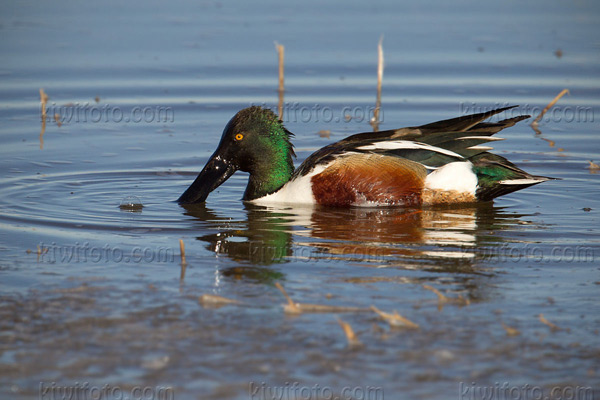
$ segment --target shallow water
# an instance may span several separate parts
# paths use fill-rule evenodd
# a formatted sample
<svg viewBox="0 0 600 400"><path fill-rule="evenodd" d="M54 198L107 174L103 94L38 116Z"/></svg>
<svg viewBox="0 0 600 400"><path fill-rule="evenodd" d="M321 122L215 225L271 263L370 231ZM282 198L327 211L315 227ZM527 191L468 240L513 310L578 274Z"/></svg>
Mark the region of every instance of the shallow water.
<svg viewBox="0 0 600 400"><path fill-rule="evenodd" d="M65 388L118 388L135 399L134 387L149 388L146 396L208 399L269 398L277 390L291 398L415 398L478 398L479 389L517 388L522 398L537 397L525 384L556 396L580 388L579 398L599 397L600 171L588 168L590 159L600 164L599 6L594 2L507 2L485 6L470 1L356 5L343 3L261 4L128 2L88 4L19 2L0 6L0 49L4 56L0 79L0 398L49 398ZM383 33L386 62L381 130L420 124L509 104L521 104L514 114L538 112L565 87L570 89L534 132L524 121L500 134L509 140L495 143L496 151L531 173L560 178L496 200L493 204L437 209L352 209L264 208L241 203L247 177L239 172L210 196L206 205L181 207L174 201L194 178L216 146L224 125L238 110L251 104L277 105L277 61L273 40L286 45L286 83L284 121L295 135L297 165L314 150L355 132L372 130L366 117L375 105L376 42ZM278 281L296 302L360 308L365 311L285 314ZM396 311L421 326L418 330L392 328L367 308L373 305L386 312ZM50 117L41 135L39 88L49 94L48 115L60 114L61 127ZM200 294L220 295L240 302L216 308L198 303ZM337 318L350 323L362 345L350 347ZM130 195L140 199L143 208L118 207ZM182 272L179 239L184 241L187 268ZM454 300L443 304L425 284ZM540 321L540 314L559 328L554 330ZM118 392L103 391L104 398L118 398ZM520 331L509 337L503 325Z"/></svg>

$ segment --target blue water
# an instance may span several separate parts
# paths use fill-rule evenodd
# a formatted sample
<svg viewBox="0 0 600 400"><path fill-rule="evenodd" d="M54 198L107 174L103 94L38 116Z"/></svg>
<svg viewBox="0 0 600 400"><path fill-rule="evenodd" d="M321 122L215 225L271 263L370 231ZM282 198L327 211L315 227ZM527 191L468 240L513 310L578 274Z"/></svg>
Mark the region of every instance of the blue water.
<svg viewBox="0 0 600 400"><path fill-rule="evenodd" d="M135 399L134 387L147 388L156 398L172 392L176 398L223 399L269 398L277 388L290 398L303 398L312 387L311 398L387 398L478 398L478 388L513 388L536 387L549 396L579 388L598 397L600 371L598 361L600 254L600 170L590 169L590 160L600 164L600 56L599 5L592 1L537 1L525 2L428 1L415 3L279 2L13 2L0 4L0 155L0 398L50 398L62 389L118 388ZM367 118L375 106L377 43L382 35L385 59L380 130L415 125L512 104L521 106L507 115L536 114L565 87L570 90L543 119L535 133L526 120L500 134L508 140L494 143L495 151L531 173L561 178L497 199L493 204L432 210L263 208L241 203L247 175L237 173L209 197L205 206L182 208L174 200L187 188L214 150L226 122L240 109L253 104L278 107L276 42L285 45L284 123L295 134L296 166L314 150L353 133L372 130ZM366 311L284 314L278 281L296 302L360 308ZM394 329L367 308L373 305L386 312L396 311L421 326L418 330ZM223 296L241 303L214 308L197 301L203 293ZM362 345L350 347L337 318L350 323ZM49 95L46 128L40 118L40 87ZM142 210L125 210L118 207L128 195L140 198ZM458 301L442 304L427 285ZM184 241L187 266L182 272L179 240ZM540 314L560 329L553 329L540 321ZM509 337L503 325L520 331ZM104 392L104 398L119 398L117 392ZM535 399L538 391L520 395Z"/></svg>

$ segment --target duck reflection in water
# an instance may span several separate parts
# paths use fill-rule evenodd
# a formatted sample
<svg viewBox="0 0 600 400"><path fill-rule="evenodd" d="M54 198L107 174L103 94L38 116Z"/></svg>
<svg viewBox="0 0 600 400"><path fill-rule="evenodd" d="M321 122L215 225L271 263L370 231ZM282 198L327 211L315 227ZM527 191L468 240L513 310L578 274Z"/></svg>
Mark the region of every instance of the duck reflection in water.
<svg viewBox="0 0 600 400"><path fill-rule="evenodd" d="M203 223L202 231L217 231L196 238L207 243L207 248L219 255L225 255L242 265L222 273L237 277L261 281L278 279L282 274L274 271L268 266L289 262L315 262L334 261L360 263L365 266L398 266L440 271L471 273L476 272L473 265L478 255L478 247L499 245L497 237L490 241L489 230L501 229L504 224L513 225L520 216L506 212L488 202L459 208L342 208L310 207L277 208L245 204L246 219L232 220L201 204L183 206L187 213Z"/></svg>

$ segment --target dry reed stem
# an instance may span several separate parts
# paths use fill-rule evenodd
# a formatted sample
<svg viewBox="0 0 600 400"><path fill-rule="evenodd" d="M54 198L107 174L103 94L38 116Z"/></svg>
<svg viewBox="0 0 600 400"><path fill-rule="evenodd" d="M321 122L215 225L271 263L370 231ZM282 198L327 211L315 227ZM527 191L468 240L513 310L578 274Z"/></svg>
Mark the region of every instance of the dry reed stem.
<svg viewBox="0 0 600 400"><path fill-rule="evenodd" d="M470 299L466 298L461 295L457 295L459 296L455 299L452 299L452 301L464 306L470 305Z"/></svg>
<svg viewBox="0 0 600 400"><path fill-rule="evenodd" d="M546 325L553 331L561 330L561 328L546 319L542 313L541 314L540 312L539 317L540 322Z"/></svg>
<svg viewBox="0 0 600 400"><path fill-rule="evenodd" d="M241 302L237 300L215 295L208 294L204 294L198 297L199 302L204 306L210 306L217 307L228 304L241 304Z"/></svg>
<svg viewBox="0 0 600 400"><path fill-rule="evenodd" d="M368 310L364 308L354 307L337 306L314 304L302 303L294 302L279 282L276 282L275 285L283 294L289 303L284 305L284 311L291 314L308 313L321 313L344 312L362 312Z"/></svg>
<svg viewBox="0 0 600 400"><path fill-rule="evenodd" d="M187 264L185 256L185 248L184 243L182 239L179 240L180 247L181 263L181 267L180 280L183 281L185 277L185 275Z"/></svg>
<svg viewBox="0 0 600 400"><path fill-rule="evenodd" d="M179 239L180 248L181 262L182 264L186 264L185 253L185 247L184 243L182 239Z"/></svg>
<svg viewBox="0 0 600 400"><path fill-rule="evenodd" d="M456 298L451 298L444 295L440 291L433 287L429 285L423 285L423 288L431 291L435 293L438 297L438 309L441 310L444 304L449 303L453 303L457 305L462 306L470 305L470 300L460 295Z"/></svg>
<svg viewBox="0 0 600 400"><path fill-rule="evenodd" d="M515 336L520 335L520 331L515 328L508 326L502 322L501 323L502 326L506 332L507 336Z"/></svg>
<svg viewBox="0 0 600 400"><path fill-rule="evenodd" d="M570 94L569 90L567 89L563 89L540 113L531 124L531 126L535 129L545 113L553 106L558 102L558 100L566 94Z"/></svg>
<svg viewBox="0 0 600 400"><path fill-rule="evenodd" d="M380 310L374 306L371 306L371 310L372 310L389 323L389 325L393 327L397 327L413 329L419 329L419 325L413 322L402 316L396 311L393 313L387 313Z"/></svg>
<svg viewBox="0 0 600 400"><path fill-rule="evenodd" d="M278 95L279 100L278 105L278 111L280 120L283 120L283 110L284 88L284 58L285 50L284 46L275 41L275 45L278 55L279 76Z"/></svg>
<svg viewBox="0 0 600 400"><path fill-rule="evenodd" d="M291 298L287 293L283 287L279 282L276 282L275 285L282 293L287 300L289 304L284 305L284 312L293 314L297 314L302 313L302 312L298 306Z"/></svg>
<svg viewBox="0 0 600 400"><path fill-rule="evenodd" d="M40 149L43 149L44 144L44 140L43 137L45 132L46 126L46 122L44 118L41 123L42 124L40 133L39 137L40 145Z"/></svg>
<svg viewBox="0 0 600 400"><path fill-rule="evenodd" d="M423 288L431 291L435 293L438 297L438 301L444 303L445 303L449 302L449 298L447 297L443 294L437 289L429 285L423 285Z"/></svg>
<svg viewBox="0 0 600 400"><path fill-rule="evenodd" d="M37 245L37 262L41 261L40 260L41 255L48 253L49 249L46 247L40 247L40 245Z"/></svg>
<svg viewBox="0 0 600 400"><path fill-rule="evenodd" d="M325 305L315 304L301 303L295 303L296 307L298 307L301 312L325 313L340 312L361 312L368 310L364 308L354 307L339 306Z"/></svg>
<svg viewBox="0 0 600 400"><path fill-rule="evenodd" d="M536 135L541 135L542 133L542 131L538 129L538 124L534 122L533 121L530 125L530 126L534 131ZM550 147L554 147L552 144ZM547 140L543 138L541 138L544 140Z"/></svg>
<svg viewBox="0 0 600 400"><path fill-rule="evenodd" d="M46 115L47 113L46 108L46 104L49 98L47 94L44 92L43 88L40 88L39 93L40 93L41 109L41 129L39 138L40 144L40 149L43 149L44 142L43 137L45 132L46 126Z"/></svg>
<svg viewBox="0 0 600 400"><path fill-rule="evenodd" d="M348 343L348 345L352 347L361 345L361 343L358 338L354 331L349 323L345 322L338 318L338 322L342 328L346 336Z"/></svg>
<svg viewBox="0 0 600 400"><path fill-rule="evenodd" d="M370 122L374 132L377 132L379 128L379 119L381 104L382 82L383 78L384 66L384 56L382 44L383 42L383 34L380 38L378 45L378 57L377 80L377 93L376 104L372 119Z"/></svg>
<svg viewBox="0 0 600 400"><path fill-rule="evenodd" d="M41 107L42 118L45 119L46 117L46 104L49 98L47 94L44 92L43 88L40 88L39 91L40 95Z"/></svg>

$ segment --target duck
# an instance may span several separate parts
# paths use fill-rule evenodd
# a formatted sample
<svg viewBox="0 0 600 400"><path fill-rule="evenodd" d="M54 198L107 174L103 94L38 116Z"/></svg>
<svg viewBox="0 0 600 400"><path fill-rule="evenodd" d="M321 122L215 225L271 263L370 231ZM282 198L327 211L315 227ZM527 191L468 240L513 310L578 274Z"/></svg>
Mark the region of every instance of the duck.
<svg viewBox="0 0 600 400"><path fill-rule="evenodd" d="M490 201L497 197L552 179L527 173L503 157L489 152L492 148L485 144L503 139L492 135L531 116L521 115L494 122L485 122L488 118L518 106L510 106L417 126L382 131L357 133L317 150L305 159L296 169L292 160L296 157L291 140L294 136L275 113L267 107L252 106L237 112L226 125L217 148L194 181L177 200L181 204L204 203L209 195L237 171L249 172L248 182L242 201L264 205L280 204L343 207L403 206L410 207Z"/></svg>

